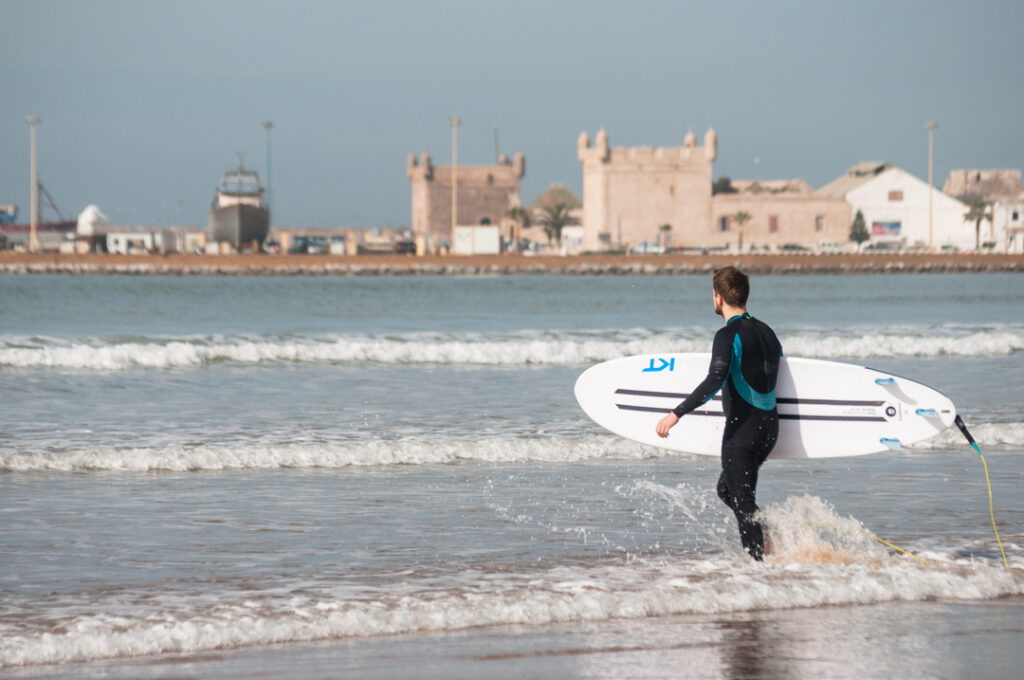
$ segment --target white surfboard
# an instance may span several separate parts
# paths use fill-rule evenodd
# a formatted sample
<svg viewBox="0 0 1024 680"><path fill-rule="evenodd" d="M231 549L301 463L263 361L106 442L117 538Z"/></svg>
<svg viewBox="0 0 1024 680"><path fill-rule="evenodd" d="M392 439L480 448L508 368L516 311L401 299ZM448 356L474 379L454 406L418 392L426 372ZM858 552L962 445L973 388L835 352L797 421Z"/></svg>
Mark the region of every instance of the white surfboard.
<svg viewBox="0 0 1024 680"><path fill-rule="evenodd" d="M786 357L781 362L776 392L780 423L779 438L770 459L822 458L868 454L897 449L933 436L951 425L957 413L950 399L926 385L892 374L861 366L831 361ZM581 407L596 423L620 436L650 445L702 455L720 456L724 419L720 393L697 410L683 417L665 440L657 436L654 428L661 418L684 399L707 375L711 354L692 353L631 356L598 364L586 370L575 383L575 396Z"/></svg>

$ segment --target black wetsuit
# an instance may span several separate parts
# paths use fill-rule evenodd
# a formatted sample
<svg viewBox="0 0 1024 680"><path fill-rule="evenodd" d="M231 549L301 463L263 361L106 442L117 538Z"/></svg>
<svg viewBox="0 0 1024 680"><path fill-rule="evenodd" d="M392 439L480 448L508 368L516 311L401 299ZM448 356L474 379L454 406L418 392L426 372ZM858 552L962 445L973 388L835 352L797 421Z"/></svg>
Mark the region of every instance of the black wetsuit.
<svg viewBox="0 0 1024 680"><path fill-rule="evenodd" d="M763 559L763 528L753 517L758 509L755 498L758 470L770 453L778 438L778 417L775 398L775 389L782 348L771 327L747 314L731 317L715 336L708 377L673 411L679 418L707 402L720 390L726 419L722 445L722 471L717 488L718 495L734 512L738 521L742 544L755 560Z"/></svg>

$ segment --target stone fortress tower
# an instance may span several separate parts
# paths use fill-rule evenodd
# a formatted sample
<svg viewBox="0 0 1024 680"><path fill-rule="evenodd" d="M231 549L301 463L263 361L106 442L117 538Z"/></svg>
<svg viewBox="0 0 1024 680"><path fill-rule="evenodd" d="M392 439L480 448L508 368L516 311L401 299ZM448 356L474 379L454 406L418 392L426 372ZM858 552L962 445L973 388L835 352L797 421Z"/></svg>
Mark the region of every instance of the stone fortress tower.
<svg viewBox="0 0 1024 680"><path fill-rule="evenodd" d="M686 134L683 147L665 148L612 148L603 128L595 137L593 146L585 131L578 138L578 158L583 167L583 198L584 250L597 251L646 242L654 244L664 237L663 226L668 224L672 242L684 241L687 233L707 234L712 221L712 165L717 156L717 133L710 128L705 135L703 147L698 146L693 132Z"/></svg>
<svg viewBox="0 0 1024 680"><path fill-rule="evenodd" d="M987 234L983 240L996 243L996 248L1008 252L1024 252L1024 186L1021 169L953 169L943 188L944 192L967 202L981 200L989 204L988 212L993 216L987 223ZM983 221L982 232L986 228Z"/></svg>
<svg viewBox="0 0 1024 680"><path fill-rule="evenodd" d="M520 181L525 173L525 160L522 153L516 153L512 161L503 153L494 166L468 166L458 165L456 170L458 210L457 215L459 226L482 225L501 225L510 207L521 206ZM426 237L436 243L452 241L452 166L433 166L429 154L424 153L419 161L410 153L407 162L407 174L412 184L412 204L411 225L414 235Z"/></svg>

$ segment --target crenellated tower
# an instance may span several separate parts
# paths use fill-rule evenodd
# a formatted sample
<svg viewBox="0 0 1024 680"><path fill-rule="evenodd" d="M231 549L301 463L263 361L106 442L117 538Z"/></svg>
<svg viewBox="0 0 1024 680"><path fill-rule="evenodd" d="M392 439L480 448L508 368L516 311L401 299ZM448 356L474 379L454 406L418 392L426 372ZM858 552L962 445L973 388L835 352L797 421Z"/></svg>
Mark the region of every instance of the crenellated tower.
<svg viewBox="0 0 1024 680"><path fill-rule="evenodd" d="M458 165L454 173L458 186L458 218L461 225L501 224L511 207L520 205L520 181L525 173L525 156L517 152L511 160L503 153L495 165L485 166ZM412 202L411 227L415 235L431 237L438 242L452 240L451 219L453 170L451 166L434 166L429 155L424 152L418 161L414 154L409 154L407 161L407 175L411 181Z"/></svg>
<svg viewBox="0 0 1024 680"><path fill-rule="evenodd" d="M608 134L602 128L594 138L593 146L586 132L581 133L577 143L578 159L582 165L583 174L584 250L604 250L643 243L668 245L686 243L686 234L704 234L711 228L712 216L711 186L713 162L717 156L717 134L710 128L705 135L703 148L699 146L692 131L687 133L682 147L646 147L616 148L610 146Z"/></svg>

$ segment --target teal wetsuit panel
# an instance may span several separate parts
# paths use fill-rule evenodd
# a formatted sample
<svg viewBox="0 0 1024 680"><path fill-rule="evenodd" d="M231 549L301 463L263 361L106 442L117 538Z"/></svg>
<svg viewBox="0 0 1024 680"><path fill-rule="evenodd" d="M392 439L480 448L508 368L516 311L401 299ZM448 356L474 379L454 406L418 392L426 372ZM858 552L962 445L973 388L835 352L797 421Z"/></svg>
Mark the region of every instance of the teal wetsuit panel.
<svg viewBox="0 0 1024 680"><path fill-rule="evenodd" d="M729 375L732 379L737 395L754 407L763 410L771 410L776 408L776 394L774 389L766 393L759 392L751 387L743 375L742 371L743 345L740 335L736 334L733 341Z"/></svg>

